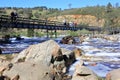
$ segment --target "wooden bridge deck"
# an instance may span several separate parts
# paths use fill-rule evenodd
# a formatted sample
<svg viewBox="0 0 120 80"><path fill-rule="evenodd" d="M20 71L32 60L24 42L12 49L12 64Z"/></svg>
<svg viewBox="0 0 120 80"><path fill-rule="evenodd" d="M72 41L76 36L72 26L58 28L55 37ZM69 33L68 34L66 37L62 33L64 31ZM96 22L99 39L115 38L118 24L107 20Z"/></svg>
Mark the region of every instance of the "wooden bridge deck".
<svg viewBox="0 0 120 80"><path fill-rule="evenodd" d="M78 30L85 29L92 31L97 31L95 30L100 31L101 29L102 28L95 27L93 26L94 27L90 26L81 26L73 27L75 26L71 27L67 26L69 25L65 25L61 22L53 21L40 20L36 19L32 19L20 17L18 17L14 20L12 20L10 16L2 15L0 17L0 27L11 28L22 28L35 29L39 29L54 30L73 30L74 31Z"/></svg>

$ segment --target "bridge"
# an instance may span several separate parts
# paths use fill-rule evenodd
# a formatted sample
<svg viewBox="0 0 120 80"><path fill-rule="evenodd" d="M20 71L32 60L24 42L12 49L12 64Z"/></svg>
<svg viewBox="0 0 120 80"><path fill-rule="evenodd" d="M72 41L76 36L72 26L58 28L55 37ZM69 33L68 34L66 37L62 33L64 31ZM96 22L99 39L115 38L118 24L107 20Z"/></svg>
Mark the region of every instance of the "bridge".
<svg viewBox="0 0 120 80"><path fill-rule="evenodd" d="M57 30L68 30L75 31L84 29L92 31L99 31L103 30L99 27L89 26L76 26L70 27L69 25L65 25L61 22L53 21L46 20L32 19L21 17L16 17L15 19L11 19L11 16L5 15L1 15L0 18L0 27L9 28L19 28L26 29L24 28L31 29L43 29L47 30L47 37L48 35L48 31L50 30L54 30L56 34Z"/></svg>

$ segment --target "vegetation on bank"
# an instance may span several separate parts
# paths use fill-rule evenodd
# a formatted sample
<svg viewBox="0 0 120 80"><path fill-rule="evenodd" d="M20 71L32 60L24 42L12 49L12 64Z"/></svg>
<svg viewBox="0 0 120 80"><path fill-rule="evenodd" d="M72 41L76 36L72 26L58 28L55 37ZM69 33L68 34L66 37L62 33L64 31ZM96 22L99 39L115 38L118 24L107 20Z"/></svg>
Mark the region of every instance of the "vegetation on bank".
<svg viewBox="0 0 120 80"><path fill-rule="evenodd" d="M83 30L73 31L68 31L67 34L73 36L80 36L81 34L85 34L83 35L88 34L92 34L92 32L85 29L81 29Z"/></svg>

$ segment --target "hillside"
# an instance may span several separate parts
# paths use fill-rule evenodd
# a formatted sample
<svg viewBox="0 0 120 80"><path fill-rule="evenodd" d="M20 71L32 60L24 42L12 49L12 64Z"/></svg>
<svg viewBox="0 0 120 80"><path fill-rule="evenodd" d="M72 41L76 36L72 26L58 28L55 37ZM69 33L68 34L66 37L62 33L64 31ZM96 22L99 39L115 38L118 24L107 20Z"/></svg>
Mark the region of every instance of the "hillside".
<svg viewBox="0 0 120 80"><path fill-rule="evenodd" d="M47 19L55 21L63 22L65 20L68 22L75 22L79 25L87 25L91 26L106 27L120 27L120 7L116 7L112 6L109 2L108 5L104 6L98 6L100 5L94 6L89 7L91 6L89 6L81 8L72 8L63 10L55 8L48 8L45 6L30 8L17 8L15 7L11 8L13 7L0 8L0 14L2 14L11 15L9 14L13 11L17 12L19 16L24 17L26 17L32 19Z"/></svg>

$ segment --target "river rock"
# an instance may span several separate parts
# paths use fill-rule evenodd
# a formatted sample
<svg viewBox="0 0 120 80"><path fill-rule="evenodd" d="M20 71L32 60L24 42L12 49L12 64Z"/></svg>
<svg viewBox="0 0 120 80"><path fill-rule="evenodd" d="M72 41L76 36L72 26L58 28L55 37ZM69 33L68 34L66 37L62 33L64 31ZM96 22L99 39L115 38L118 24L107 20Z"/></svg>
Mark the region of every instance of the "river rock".
<svg viewBox="0 0 120 80"><path fill-rule="evenodd" d="M73 75L72 80L98 80L97 76L93 71L86 67L82 65L82 61L80 64L76 66L75 71Z"/></svg>
<svg viewBox="0 0 120 80"><path fill-rule="evenodd" d="M66 36L64 37L63 37L61 41L60 42L60 43L65 44L75 44L76 42L73 36Z"/></svg>
<svg viewBox="0 0 120 80"><path fill-rule="evenodd" d="M72 51L64 48L61 48L62 54L68 56L72 53Z"/></svg>
<svg viewBox="0 0 120 80"><path fill-rule="evenodd" d="M84 51L81 49L77 48L76 47L73 51L76 59L82 56Z"/></svg>
<svg viewBox="0 0 120 80"><path fill-rule="evenodd" d="M114 36L110 36L109 39L109 40L113 41L117 41L118 39L118 38Z"/></svg>
<svg viewBox="0 0 120 80"><path fill-rule="evenodd" d="M120 80L120 69L115 69L111 71L106 75L106 80Z"/></svg>
<svg viewBox="0 0 120 80"><path fill-rule="evenodd" d="M81 35L79 36L80 40L80 44L81 43L88 41L90 38L90 37L85 35Z"/></svg>
<svg viewBox="0 0 120 80"><path fill-rule="evenodd" d="M10 80L13 80L14 77L14 80L16 79L21 80L52 80L53 76L52 78L51 72L49 67L41 63L37 64L29 62L25 61L27 62L15 63L13 67L9 70L4 71L4 74L2 75L6 75L12 79Z"/></svg>
<svg viewBox="0 0 120 80"><path fill-rule="evenodd" d="M51 60L52 55L56 56L58 51L59 51L60 46L54 41L52 40L48 40L48 41L34 45L29 46L28 48L19 53L20 54L11 61L14 62L22 62L27 61L42 62L44 64L49 65Z"/></svg>
<svg viewBox="0 0 120 80"><path fill-rule="evenodd" d="M118 41L119 39L118 35L107 35L102 37L105 38L103 39L114 41Z"/></svg>

